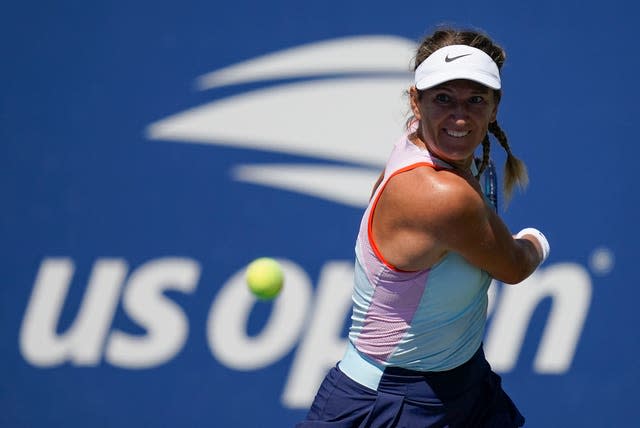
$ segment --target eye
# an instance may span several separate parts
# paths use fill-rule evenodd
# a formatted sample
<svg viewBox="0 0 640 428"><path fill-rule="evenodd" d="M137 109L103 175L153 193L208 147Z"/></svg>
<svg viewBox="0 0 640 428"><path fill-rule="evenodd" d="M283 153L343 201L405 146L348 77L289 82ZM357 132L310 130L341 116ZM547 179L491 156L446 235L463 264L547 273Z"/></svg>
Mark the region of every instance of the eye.
<svg viewBox="0 0 640 428"><path fill-rule="evenodd" d="M440 94L436 94L435 97L436 102L444 104L448 103L452 100L451 99L449 95L444 93L438 93Z"/></svg>
<svg viewBox="0 0 640 428"><path fill-rule="evenodd" d="M469 98L469 103L474 104L480 104L484 102L484 98L481 96L471 96L473 97Z"/></svg>

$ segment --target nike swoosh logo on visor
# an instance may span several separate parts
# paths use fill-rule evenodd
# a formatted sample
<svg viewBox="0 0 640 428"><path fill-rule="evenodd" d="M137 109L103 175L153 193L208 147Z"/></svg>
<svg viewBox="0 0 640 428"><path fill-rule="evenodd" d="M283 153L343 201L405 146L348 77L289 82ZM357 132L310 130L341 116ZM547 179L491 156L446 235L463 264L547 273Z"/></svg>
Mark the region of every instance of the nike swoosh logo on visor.
<svg viewBox="0 0 640 428"><path fill-rule="evenodd" d="M445 62L451 62L463 57L471 55L470 52L469 54L465 54L449 58L448 53L446 57L445 58Z"/></svg>

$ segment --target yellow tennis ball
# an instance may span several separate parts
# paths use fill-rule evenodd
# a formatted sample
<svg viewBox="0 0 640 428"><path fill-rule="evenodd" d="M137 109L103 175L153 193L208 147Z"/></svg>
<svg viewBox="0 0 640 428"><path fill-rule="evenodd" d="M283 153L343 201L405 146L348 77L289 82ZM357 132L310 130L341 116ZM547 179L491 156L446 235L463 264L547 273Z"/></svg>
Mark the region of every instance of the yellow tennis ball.
<svg viewBox="0 0 640 428"><path fill-rule="evenodd" d="M280 264L274 259L266 257L262 257L255 260L249 264L246 270L246 281L251 292L257 297L264 300L269 300L275 298L281 291L284 281L284 275Z"/></svg>

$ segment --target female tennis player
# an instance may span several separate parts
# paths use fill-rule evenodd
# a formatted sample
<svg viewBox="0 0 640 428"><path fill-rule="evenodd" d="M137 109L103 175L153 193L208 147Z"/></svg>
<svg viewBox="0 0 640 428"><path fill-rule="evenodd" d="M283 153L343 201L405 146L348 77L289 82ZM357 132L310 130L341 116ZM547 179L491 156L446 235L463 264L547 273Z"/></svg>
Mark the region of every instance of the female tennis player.
<svg viewBox="0 0 640 428"><path fill-rule="evenodd" d="M424 39L418 48L415 63L415 83L408 91L413 114L406 133L396 144L364 214L357 239L352 319L347 350L342 360L327 374L301 427L516 427L524 425L524 418L502 388L499 376L493 372L481 349L487 314L487 291L492 278L512 285L527 278L549 255L549 245L542 232L529 227L513 236L499 217L484 175L490 162L490 132L507 152L505 171L505 196L509 198L515 185L526 185L527 176L524 164L512 154L505 134L498 125L497 116L501 93L500 71L505 59L505 51L485 35L475 31L440 29ZM475 152L482 145L482 157L476 163Z"/></svg>

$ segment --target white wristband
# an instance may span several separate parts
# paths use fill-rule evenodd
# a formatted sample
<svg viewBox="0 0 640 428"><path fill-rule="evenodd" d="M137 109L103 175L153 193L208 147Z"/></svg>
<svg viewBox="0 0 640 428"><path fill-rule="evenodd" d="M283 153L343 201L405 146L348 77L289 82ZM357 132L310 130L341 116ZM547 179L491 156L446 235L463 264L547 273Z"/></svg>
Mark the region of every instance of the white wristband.
<svg viewBox="0 0 640 428"><path fill-rule="evenodd" d="M534 228L525 228L519 232L515 237L518 239L522 238L526 235L533 236L539 243L542 249L542 259L541 264L548 258L550 251L550 246L547 239L542 232Z"/></svg>

